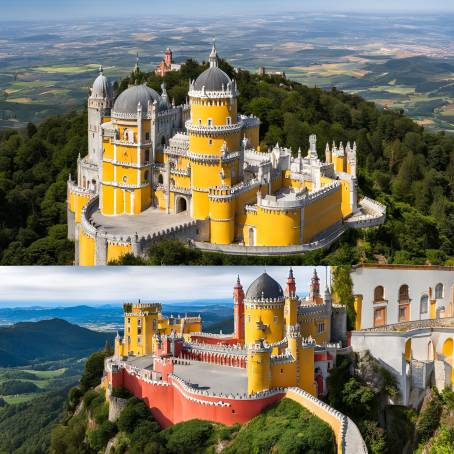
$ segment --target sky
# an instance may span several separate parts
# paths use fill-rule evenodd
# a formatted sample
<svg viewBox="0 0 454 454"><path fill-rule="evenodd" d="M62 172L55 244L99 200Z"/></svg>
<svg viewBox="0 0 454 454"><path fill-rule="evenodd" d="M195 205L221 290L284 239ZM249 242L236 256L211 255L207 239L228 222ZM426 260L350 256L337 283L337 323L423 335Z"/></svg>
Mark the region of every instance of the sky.
<svg viewBox="0 0 454 454"><path fill-rule="evenodd" d="M409 13L445 11L454 11L454 2L450 0L433 0L429 2L425 0L284 0L277 1L273 0L153 0L18 0L12 1L0 0L1 6L1 13L0 20L63 19L83 19L81 18L140 16L167 15L208 16L224 14L237 15L299 11L349 12L404 11Z"/></svg>
<svg viewBox="0 0 454 454"><path fill-rule="evenodd" d="M199 299L222 299L231 298L234 284L238 273L245 291L251 282L264 271L264 267L232 267L228 266L216 267L97 267L93 268L75 267L0 267L0 307L43 306L69 306L82 304L105 303L122 303L128 300L142 299L160 302L191 301ZM308 290L314 267L294 267L294 272L298 294L305 294ZM289 271L287 267L267 267L266 271L284 287ZM325 267L316 267L321 281L321 290L324 291L325 275Z"/></svg>

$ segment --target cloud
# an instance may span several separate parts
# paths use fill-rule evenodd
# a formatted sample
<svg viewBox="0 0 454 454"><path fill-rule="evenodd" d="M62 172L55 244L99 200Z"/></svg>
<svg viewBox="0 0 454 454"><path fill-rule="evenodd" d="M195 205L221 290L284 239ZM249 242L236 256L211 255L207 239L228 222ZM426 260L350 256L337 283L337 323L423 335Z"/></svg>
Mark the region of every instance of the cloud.
<svg viewBox="0 0 454 454"><path fill-rule="evenodd" d="M245 289L252 281L263 272L263 267L182 267L97 267L93 268L73 267L0 267L0 307L15 305L71 305L94 301L105 302L121 302L132 299L164 301L231 298L232 288L238 273ZM294 272L299 293L303 293L308 290L313 267L295 267ZM288 273L288 267L268 267L266 271L284 287ZM325 283L325 267L317 267L322 283Z"/></svg>

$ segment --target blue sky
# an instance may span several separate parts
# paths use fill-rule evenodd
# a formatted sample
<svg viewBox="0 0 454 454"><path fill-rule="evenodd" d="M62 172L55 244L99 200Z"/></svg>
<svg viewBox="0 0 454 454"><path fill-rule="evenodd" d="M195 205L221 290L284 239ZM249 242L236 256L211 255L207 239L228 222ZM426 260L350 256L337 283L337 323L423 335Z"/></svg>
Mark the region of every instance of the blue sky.
<svg viewBox="0 0 454 454"><path fill-rule="evenodd" d="M14 0L12 1L2 1L2 10L0 20L5 19L60 19L64 18L73 19L90 17L125 16L137 15L146 16L170 14L189 15L202 15L207 16L223 14L232 14L239 15L255 13L276 13L288 11L325 11L329 12L340 11L366 12L383 11L405 11L409 13L425 11L454 11L454 2L450 0L391 0L282 0L231 0L225 1L211 0L96 0Z"/></svg>
<svg viewBox="0 0 454 454"><path fill-rule="evenodd" d="M119 303L137 298L162 302L203 299L223 299L231 297L237 274L239 274L245 290L252 281L264 271L264 267L232 267L228 266L216 267L97 267L93 268L75 267L0 267L0 307L43 305L48 306L67 306L81 304L91 304L95 301L102 303L110 302ZM300 294L307 293L314 267L294 267L294 274L297 281L297 289ZM288 274L288 267L267 267L266 271L284 287ZM324 290L325 276L325 267L316 267L321 280L321 289Z"/></svg>

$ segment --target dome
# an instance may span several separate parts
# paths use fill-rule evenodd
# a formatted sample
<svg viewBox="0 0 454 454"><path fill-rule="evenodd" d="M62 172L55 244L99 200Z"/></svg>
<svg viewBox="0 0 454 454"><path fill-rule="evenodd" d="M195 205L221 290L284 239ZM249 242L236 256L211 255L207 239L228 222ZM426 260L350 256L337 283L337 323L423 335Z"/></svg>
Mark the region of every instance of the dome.
<svg viewBox="0 0 454 454"><path fill-rule="evenodd" d="M115 101L112 115L119 114L136 114L139 102L141 105L143 114L148 113L148 107L149 101L152 105L156 101L161 108L163 105L163 101L160 95L154 90L145 85L134 85L122 92Z"/></svg>
<svg viewBox="0 0 454 454"><path fill-rule="evenodd" d="M246 300L263 299L279 299L283 300L284 294L282 288L277 281L276 281L265 272L255 279L249 287L246 293Z"/></svg>
<svg viewBox="0 0 454 454"><path fill-rule="evenodd" d="M204 86L206 91L219 91L227 89L227 85L232 82L229 76L223 71L218 67L218 60L216 48L214 43L209 57L210 67L199 75L195 81L193 87L195 91L201 91Z"/></svg>
<svg viewBox="0 0 454 454"><path fill-rule="evenodd" d="M99 71L99 75L95 80L92 87L91 96L98 98L112 98L112 87L108 79L104 75L102 66L100 66Z"/></svg>
<svg viewBox="0 0 454 454"><path fill-rule="evenodd" d="M217 66L213 66L202 72L196 80L194 84L194 90L201 91L204 86L206 91L220 91L227 88L227 85L231 83L231 80L228 75Z"/></svg>

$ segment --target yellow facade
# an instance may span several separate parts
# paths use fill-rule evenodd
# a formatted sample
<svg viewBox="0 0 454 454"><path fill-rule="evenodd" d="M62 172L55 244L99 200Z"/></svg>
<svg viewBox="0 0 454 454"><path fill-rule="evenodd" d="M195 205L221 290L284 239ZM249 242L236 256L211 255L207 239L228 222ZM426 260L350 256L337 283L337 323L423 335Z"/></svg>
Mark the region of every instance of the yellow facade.
<svg viewBox="0 0 454 454"><path fill-rule="evenodd" d="M362 305L362 295L355 295L354 298L355 319L355 330L360 330L361 328Z"/></svg>
<svg viewBox="0 0 454 454"><path fill-rule="evenodd" d="M248 352L247 370L248 380L248 393L252 394L267 390L272 387L271 374L271 349L263 348L258 347L254 349L251 348Z"/></svg>
<svg viewBox="0 0 454 454"><path fill-rule="evenodd" d="M117 260L124 255L128 254L132 252L132 246L129 242L129 244L123 243L114 243L108 242L107 245L107 261L110 262L116 260Z"/></svg>
<svg viewBox="0 0 454 454"><path fill-rule="evenodd" d="M256 304L250 303L246 303L245 308L245 344L255 344L259 339L263 339L268 344L273 344L282 340L284 336L284 332L283 328L284 324L284 313L283 309L284 303L260 303Z"/></svg>
<svg viewBox="0 0 454 454"><path fill-rule="evenodd" d="M95 266L95 239L85 233L85 232L81 231L79 238L79 264L82 266Z"/></svg>

